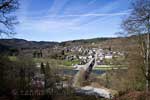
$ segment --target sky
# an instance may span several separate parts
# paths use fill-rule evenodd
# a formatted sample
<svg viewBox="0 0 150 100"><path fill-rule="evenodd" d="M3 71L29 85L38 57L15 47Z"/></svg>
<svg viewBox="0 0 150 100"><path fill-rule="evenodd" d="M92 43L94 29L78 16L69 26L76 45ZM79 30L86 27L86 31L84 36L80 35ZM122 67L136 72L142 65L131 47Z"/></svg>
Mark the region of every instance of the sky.
<svg viewBox="0 0 150 100"><path fill-rule="evenodd" d="M20 38L28 40L41 41L59 41L57 42L72 40L80 39L84 39L100 37L116 37L115 33L120 31L121 30L120 25L122 20L128 15L131 10L129 9L130 1L128 0L21 0L20 4L20 8L17 12L18 19L19 23L16 27L16 30L17 34L13 37L18 38Z"/></svg>

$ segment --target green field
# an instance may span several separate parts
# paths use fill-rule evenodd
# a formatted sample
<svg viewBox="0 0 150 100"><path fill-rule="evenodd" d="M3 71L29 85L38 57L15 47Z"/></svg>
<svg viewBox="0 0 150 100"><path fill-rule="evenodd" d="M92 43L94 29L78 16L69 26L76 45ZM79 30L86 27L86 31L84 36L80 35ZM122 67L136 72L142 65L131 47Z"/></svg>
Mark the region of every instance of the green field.
<svg viewBox="0 0 150 100"><path fill-rule="evenodd" d="M78 64L79 64L79 60L67 61L69 60L59 60L47 58L33 58L33 60L35 63L39 63L44 62L42 63L47 63L47 62L53 65L55 65L62 68L69 69L73 69L73 65ZM96 66L92 69L97 70L105 70L120 69L124 69L128 68L122 65L98 65ZM17 57L15 56L9 56L9 59L12 61L16 61L17 59Z"/></svg>
<svg viewBox="0 0 150 100"><path fill-rule="evenodd" d="M8 57L10 61L16 61L17 59L17 57L15 56L10 56Z"/></svg>
<svg viewBox="0 0 150 100"><path fill-rule="evenodd" d="M122 65L98 65L94 67L94 70L106 70L119 69L124 69L128 68Z"/></svg>

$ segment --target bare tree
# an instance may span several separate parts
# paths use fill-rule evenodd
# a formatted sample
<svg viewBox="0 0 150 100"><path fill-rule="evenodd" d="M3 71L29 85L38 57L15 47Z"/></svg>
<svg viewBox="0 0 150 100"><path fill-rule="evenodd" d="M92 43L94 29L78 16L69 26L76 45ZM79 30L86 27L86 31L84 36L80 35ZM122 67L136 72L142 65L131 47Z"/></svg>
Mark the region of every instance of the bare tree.
<svg viewBox="0 0 150 100"><path fill-rule="evenodd" d="M14 29L14 25L18 23L18 22L16 18L15 14L11 13L17 10L15 9L18 9L19 5L19 1L18 3L19 0L0 0L0 28L1 26L0 31L0 35L10 35L15 34Z"/></svg>
<svg viewBox="0 0 150 100"><path fill-rule="evenodd" d="M149 53L150 47L150 0L134 0L134 2L132 4L132 10L130 14L123 22L122 26L125 31L130 35L137 35L138 37L138 41L140 45L141 53L142 57L143 55L143 59L144 67L142 69L144 72L146 80L146 90L147 92L150 91L150 62L149 64L150 56L150 51Z"/></svg>

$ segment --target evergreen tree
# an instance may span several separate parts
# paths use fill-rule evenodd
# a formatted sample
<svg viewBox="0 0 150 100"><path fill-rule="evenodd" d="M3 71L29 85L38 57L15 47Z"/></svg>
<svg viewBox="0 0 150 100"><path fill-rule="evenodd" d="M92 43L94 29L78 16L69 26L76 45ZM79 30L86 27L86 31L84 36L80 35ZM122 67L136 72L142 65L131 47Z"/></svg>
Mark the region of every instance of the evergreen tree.
<svg viewBox="0 0 150 100"><path fill-rule="evenodd" d="M41 74L45 74L45 70L44 63L42 61L40 67L41 69L40 70Z"/></svg>

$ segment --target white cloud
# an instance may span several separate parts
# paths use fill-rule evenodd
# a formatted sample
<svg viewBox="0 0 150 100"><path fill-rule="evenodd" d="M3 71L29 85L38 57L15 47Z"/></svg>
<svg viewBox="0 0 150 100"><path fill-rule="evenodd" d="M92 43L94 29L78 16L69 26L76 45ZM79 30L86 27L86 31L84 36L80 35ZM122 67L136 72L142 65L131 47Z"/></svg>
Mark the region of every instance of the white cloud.
<svg viewBox="0 0 150 100"><path fill-rule="evenodd" d="M81 25L83 24L77 24L80 23L81 19L78 23L78 21L73 21L75 20L71 17L84 17L85 19L89 17L103 17L103 18L111 16L120 16L128 14L128 12L123 12L121 13L96 13L75 15L76 14L72 15L66 15L54 17L55 16L46 16L34 18L35 17L31 18L25 17L25 20L24 17L20 18L20 22L19 29L20 31L24 31L33 32L31 31L42 33L49 33L66 32L73 31L84 30L88 28ZM64 17L70 17L66 19L62 19L64 18L66 18ZM88 21L87 25L89 23Z"/></svg>
<svg viewBox="0 0 150 100"><path fill-rule="evenodd" d="M26 10L28 9L21 9L19 18L20 22L20 24L17 30L21 33L21 32L25 33L29 33L48 34L54 34L54 35L63 33L80 33L95 32L95 34L97 30L100 30L100 28L96 28L101 24L106 21L108 17L117 17L117 18L121 16L127 15L129 11L124 11L120 12L110 13L113 10L117 8L118 2L115 2L105 5L104 6L97 9L94 9L90 10L87 12L79 14L74 13L72 14L58 15L59 12L69 0L61 0L64 2L60 2L60 0L55 0L55 1L52 6L53 7L50 7L48 12L46 15L42 14L47 11L44 10L39 12L39 11L32 12L30 16L28 16L28 13L31 12ZM96 2L96 0L92 0L91 3L94 2L92 3ZM93 22L96 20L98 20L97 22ZM98 22L100 23L97 23ZM96 24L98 25L95 25Z"/></svg>
<svg viewBox="0 0 150 100"><path fill-rule="evenodd" d="M72 21L80 24L86 23L86 24L98 19L101 19L101 17L110 16L114 15L117 16L123 15L124 12L124 14L127 12L123 11L118 13L109 13L112 11L118 8L118 7L122 1L123 0L115 0L117 1L107 3L106 5L102 6L97 9L92 10L84 14L81 15L83 16L79 16ZM84 17L87 16L86 18Z"/></svg>
<svg viewBox="0 0 150 100"><path fill-rule="evenodd" d="M82 14L78 15L74 14L70 15L64 15L59 17L94 17L92 16L96 17L99 16L99 17L103 16L101 17L110 16L116 16L127 15L129 13L127 12L124 12L120 13L94 13Z"/></svg>
<svg viewBox="0 0 150 100"><path fill-rule="evenodd" d="M96 2L98 0L92 0L87 4L90 5Z"/></svg>
<svg viewBox="0 0 150 100"><path fill-rule="evenodd" d="M62 8L69 0L60 0L62 1L58 0L54 0L54 2L52 6L50 8L48 12L50 14L55 14L56 15Z"/></svg>

